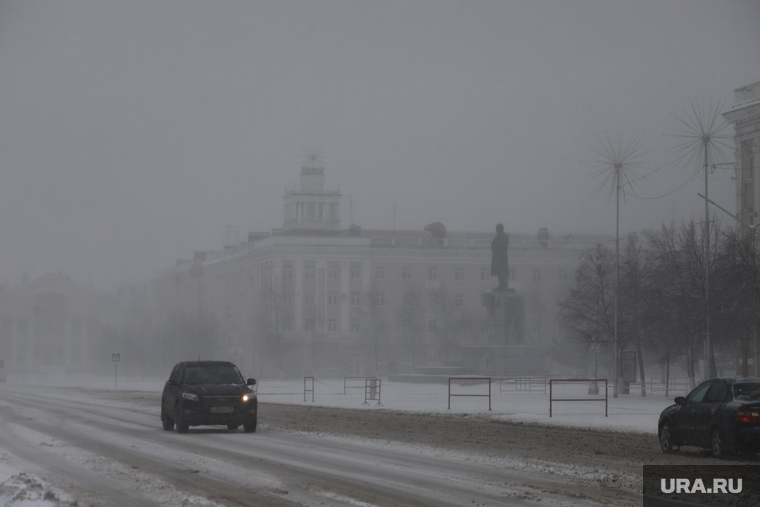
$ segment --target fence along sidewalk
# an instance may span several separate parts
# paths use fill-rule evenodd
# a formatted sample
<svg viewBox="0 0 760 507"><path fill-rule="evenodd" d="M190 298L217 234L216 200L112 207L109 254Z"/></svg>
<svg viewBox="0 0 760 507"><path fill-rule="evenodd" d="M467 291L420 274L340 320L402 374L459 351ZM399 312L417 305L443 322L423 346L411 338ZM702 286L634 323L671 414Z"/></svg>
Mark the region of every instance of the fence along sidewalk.
<svg viewBox="0 0 760 507"><path fill-rule="evenodd" d="M549 416L552 417L552 411L553 401L584 402L603 401L605 404L605 417L608 417L608 383L607 379L549 379ZM605 398L553 398L553 384L558 383L572 383L592 386L604 382L605 394Z"/></svg>
<svg viewBox="0 0 760 507"><path fill-rule="evenodd" d="M449 377L448 382L448 409L451 410L451 397L488 397L489 411L491 411L491 377ZM452 385L466 386L482 384L487 384L488 386L488 394L452 394L451 389Z"/></svg>

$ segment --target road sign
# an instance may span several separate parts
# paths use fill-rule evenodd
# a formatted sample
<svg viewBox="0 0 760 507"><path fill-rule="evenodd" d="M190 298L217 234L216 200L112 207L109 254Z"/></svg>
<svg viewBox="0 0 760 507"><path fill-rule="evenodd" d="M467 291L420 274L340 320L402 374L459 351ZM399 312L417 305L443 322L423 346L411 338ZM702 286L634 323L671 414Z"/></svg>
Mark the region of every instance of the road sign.
<svg viewBox="0 0 760 507"><path fill-rule="evenodd" d="M121 361L121 353L119 352L111 352L111 358L110 362L116 364L120 363Z"/></svg>

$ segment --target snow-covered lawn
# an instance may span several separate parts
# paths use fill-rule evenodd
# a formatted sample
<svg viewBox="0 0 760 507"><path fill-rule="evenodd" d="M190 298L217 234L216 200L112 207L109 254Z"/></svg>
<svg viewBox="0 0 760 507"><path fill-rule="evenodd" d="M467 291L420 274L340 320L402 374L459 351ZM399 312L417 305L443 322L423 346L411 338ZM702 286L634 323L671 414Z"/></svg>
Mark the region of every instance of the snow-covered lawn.
<svg viewBox="0 0 760 507"><path fill-rule="evenodd" d="M448 384L419 384L381 381L380 406L376 400L365 400L365 386L346 390L344 395L344 380L315 380L313 403L311 392L306 392L306 402L304 402L303 380L279 381L263 379L258 384L260 402L285 403L303 403L345 408L405 410L419 412L486 414L490 417L508 420L545 424L656 433L658 416L662 410L673 403L673 398L684 393L672 393L666 398L662 392L641 397L639 390L614 398L611 385L607 401L607 418L605 414L604 385L600 386L599 395L588 395L589 383L553 384L552 417L549 417L549 390L525 391L504 390L496 381L492 382L489 413L488 383L480 383L451 385L451 399ZM555 401L568 398L586 401Z"/></svg>

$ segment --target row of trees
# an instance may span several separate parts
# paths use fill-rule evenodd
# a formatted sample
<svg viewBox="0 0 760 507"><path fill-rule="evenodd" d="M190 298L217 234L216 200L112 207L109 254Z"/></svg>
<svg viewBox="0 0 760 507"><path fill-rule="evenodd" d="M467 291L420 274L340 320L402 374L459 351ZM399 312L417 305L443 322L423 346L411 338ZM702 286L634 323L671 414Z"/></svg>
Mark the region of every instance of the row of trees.
<svg viewBox="0 0 760 507"><path fill-rule="evenodd" d="M753 364L757 365L757 335L760 318L760 242L752 229L737 230L717 224L709 230L709 255L705 258L704 227L692 222L679 224L663 225L659 231L645 232L643 242L632 236L622 251L619 265L617 305L615 295L615 252L601 244L582 253L576 275L576 286L559 306L559 323L567 329L571 338L588 350L595 349L612 355L615 333L615 311L617 306L617 332L619 350L636 350L643 397L645 393L644 352L665 368L668 379L670 364L683 359L691 387L695 386L698 360L718 356L724 369L733 373L739 359L739 375L750 375L749 361L754 355ZM706 322L709 322L712 350L705 350ZM706 297L705 282L709 290Z"/></svg>

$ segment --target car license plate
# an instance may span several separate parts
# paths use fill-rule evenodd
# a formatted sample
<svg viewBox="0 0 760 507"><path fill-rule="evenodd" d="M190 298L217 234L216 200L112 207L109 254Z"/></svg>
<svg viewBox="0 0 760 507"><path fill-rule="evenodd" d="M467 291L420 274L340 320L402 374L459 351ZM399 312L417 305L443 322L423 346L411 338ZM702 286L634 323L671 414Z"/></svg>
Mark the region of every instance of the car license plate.
<svg viewBox="0 0 760 507"><path fill-rule="evenodd" d="M212 406L210 410L213 413L229 413L233 412L233 407L231 406Z"/></svg>

